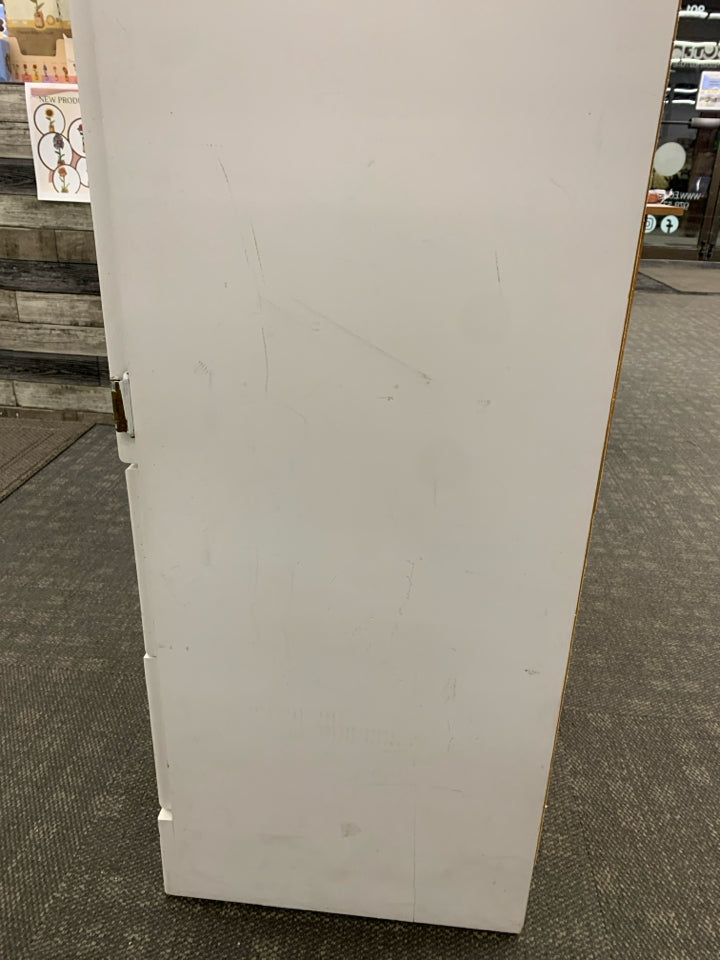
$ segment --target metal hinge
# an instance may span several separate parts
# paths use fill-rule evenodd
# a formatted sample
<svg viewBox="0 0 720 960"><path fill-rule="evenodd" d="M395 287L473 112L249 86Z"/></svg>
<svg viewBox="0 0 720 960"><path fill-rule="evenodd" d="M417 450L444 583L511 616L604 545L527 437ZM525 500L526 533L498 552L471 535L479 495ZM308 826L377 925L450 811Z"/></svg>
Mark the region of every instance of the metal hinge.
<svg viewBox="0 0 720 960"><path fill-rule="evenodd" d="M111 393L113 413L117 432L127 434L131 437L135 436L130 389L130 380L129 375L126 371L120 379L111 379Z"/></svg>

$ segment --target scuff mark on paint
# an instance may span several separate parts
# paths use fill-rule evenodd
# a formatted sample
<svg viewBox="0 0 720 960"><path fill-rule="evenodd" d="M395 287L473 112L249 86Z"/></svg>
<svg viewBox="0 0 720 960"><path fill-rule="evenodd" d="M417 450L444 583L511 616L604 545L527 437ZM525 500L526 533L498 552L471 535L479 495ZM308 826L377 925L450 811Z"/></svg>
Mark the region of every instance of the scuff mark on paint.
<svg viewBox="0 0 720 960"><path fill-rule="evenodd" d="M398 357L388 352L371 341L335 320L320 312L311 306L294 297L293 301L315 316L320 318L347 335L369 347L382 355L418 375L428 384L432 383L432 378L421 370L415 367Z"/></svg>
<svg viewBox="0 0 720 960"><path fill-rule="evenodd" d="M264 281L264 272L263 265L258 242L257 237L254 226L251 221L251 230L253 238L256 253L261 275Z"/></svg>
<svg viewBox="0 0 720 960"><path fill-rule="evenodd" d="M232 196L232 190L229 178L225 167L220 157L218 157L218 162L229 190L229 191Z"/></svg>
<svg viewBox="0 0 720 960"><path fill-rule="evenodd" d="M268 394L270 373L269 364L269 360L266 336L264 326L261 327L261 332L263 344L265 365L265 379L264 390L266 396Z"/></svg>

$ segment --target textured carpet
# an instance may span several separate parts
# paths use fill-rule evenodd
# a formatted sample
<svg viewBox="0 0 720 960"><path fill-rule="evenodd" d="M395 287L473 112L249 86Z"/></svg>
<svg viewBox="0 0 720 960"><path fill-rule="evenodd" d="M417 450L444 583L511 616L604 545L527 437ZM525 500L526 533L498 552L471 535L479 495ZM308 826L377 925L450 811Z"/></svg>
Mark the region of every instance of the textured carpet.
<svg viewBox="0 0 720 960"><path fill-rule="evenodd" d="M715 294L720 293L720 269L713 265L699 262L648 261L642 261L641 270L644 276L668 285L679 292Z"/></svg>
<svg viewBox="0 0 720 960"><path fill-rule="evenodd" d="M0 417L0 500L5 498L25 481L65 449L90 428L91 423L47 420L11 418Z"/></svg>
<svg viewBox="0 0 720 960"><path fill-rule="evenodd" d="M3 960L292 960L716 960L720 955L720 696L716 651L720 616L718 529L720 438L720 327L713 297L640 292L636 302L589 559L543 837L524 931L519 937L165 897L155 820L157 805L141 656L143 649L124 484L111 428L96 427L0 505L0 595L3 599L0 641L1 720L0 855L2 859L0 953Z"/></svg>

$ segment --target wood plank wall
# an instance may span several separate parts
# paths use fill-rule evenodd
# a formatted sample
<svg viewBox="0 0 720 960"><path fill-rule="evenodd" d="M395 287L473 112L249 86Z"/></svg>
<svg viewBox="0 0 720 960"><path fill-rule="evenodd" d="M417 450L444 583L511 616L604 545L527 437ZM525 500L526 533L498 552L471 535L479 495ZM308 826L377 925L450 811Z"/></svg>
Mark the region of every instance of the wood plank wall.
<svg viewBox="0 0 720 960"><path fill-rule="evenodd" d="M90 205L37 201L23 84L0 84L0 407L62 411L66 416L80 411L107 415L111 410L105 342Z"/></svg>

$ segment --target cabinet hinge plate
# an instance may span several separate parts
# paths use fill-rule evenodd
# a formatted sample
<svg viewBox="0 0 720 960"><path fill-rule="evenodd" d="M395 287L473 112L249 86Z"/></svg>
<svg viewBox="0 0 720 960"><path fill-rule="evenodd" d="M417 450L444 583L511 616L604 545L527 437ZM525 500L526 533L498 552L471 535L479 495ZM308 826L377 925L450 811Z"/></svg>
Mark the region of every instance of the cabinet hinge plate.
<svg viewBox="0 0 720 960"><path fill-rule="evenodd" d="M135 436L130 389L130 380L129 375L126 371L120 379L111 379L111 394L113 413L117 432L126 434L131 437Z"/></svg>

